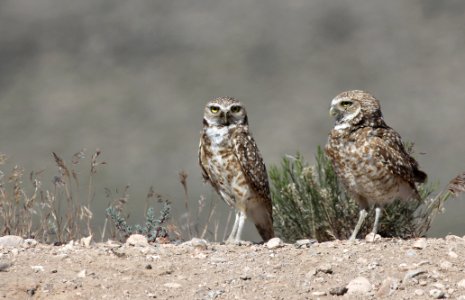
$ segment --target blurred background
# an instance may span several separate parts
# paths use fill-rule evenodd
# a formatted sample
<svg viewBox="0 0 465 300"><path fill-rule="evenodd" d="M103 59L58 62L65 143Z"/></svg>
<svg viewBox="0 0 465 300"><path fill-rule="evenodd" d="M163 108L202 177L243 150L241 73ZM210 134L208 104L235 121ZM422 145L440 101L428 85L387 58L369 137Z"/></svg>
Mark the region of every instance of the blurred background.
<svg viewBox="0 0 465 300"><path fill-rule="evenodd" d="M0 151L27 171L44 169L44 184L49 184L57 170L50 152L55 151L68 160L82 148L86 148L88 159L96 148L103 149L102 159L108 163L95 177L94 222L103 222L105 208L108 204L103 188L114 190L129 185L131 221L138 221L142 215L149 186L172 202L175 222L182 225L184 221L184 193L177 174L183 169L187 173L191 207L195 207L202 194L206 199L217 198L209 186L203 185L197 161L197 151L204 104L215 96L234 96L246 104L251 129L267 164L278 164L282 156L300 151L311 163L318 145L324 145L334 121L328 117L329 100L346 89L365 89L381 100L385 121L400 133L405 141L413 141L420 165L432 181L439 181L443 187L452 177L465 170L465 96L465 2L460 0L370 1L354 0L318 1L221 1L79 0L5 0L0 2ZM438 216L429 235L465 234L465 198L448 202L445 214ZM245 239L259 239L254 227L249 225ZM228 208L223 202L218 202L219 215L227 216Z"/></svg>

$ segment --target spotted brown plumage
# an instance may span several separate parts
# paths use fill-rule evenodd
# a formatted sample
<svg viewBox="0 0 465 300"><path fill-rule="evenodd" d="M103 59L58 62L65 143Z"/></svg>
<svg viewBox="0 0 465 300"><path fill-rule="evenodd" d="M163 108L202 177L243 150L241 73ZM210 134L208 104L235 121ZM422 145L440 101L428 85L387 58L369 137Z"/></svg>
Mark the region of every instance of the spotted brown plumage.
<svg viewBox="0 0 465 300"><path fill-rule="evenodd" d="M203 127L200 140L199 151L199 160L204 180L210 183L216 191L228 205L236 209L236 218L231 233L228 238L227 242L240 242L244 223L247 217L251 218L263 240L267 241L274 236L272 221L272 205L266 168L258 148L249 131L247 113L242 103L232 97L221 97L212 100L206 105L204 114Z"/></svg>
<svg viewBox="0 0 465 300"><path fill-rule="evenodd" d="M375 223L373 227L373 233L376 234L382 206L392 202L397 199L407 200L412 199L420 199L415 183L423 183L428 176L420 170L417 162L406 150L402 142L400 135L385 123L381 111L379 101L367 92L355 90L341 93L331 101L330 114L334 116L336 121L333 130L330 132L325 150L327 155L331 160L338 177L350 196L357 201L361 208L359 219L350 239L354 240L367 214L366 210L372 206L376 207Z"/></svg>

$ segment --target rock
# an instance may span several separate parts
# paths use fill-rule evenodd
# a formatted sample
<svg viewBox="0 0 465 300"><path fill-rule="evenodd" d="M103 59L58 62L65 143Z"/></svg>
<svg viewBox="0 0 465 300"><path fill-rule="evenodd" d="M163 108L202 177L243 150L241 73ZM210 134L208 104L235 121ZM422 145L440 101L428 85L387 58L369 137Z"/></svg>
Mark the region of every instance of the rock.
<svg viewBox="0 0 465 300"><path fill-rule="evenodd" d="M460 237L456 235L447 235L445 238L446 241L462 241L464 240Z"/></svg>
<svg viewBox="0 0 465 300"><path fill-rule="evenodd" d="M131 237L130 235L126 241L126 245L129 246L141 247L145 247L149 246L148 241L146 236L139 234L132 234Z"/></svg>
<svg viewBox="0 0 465 300"><path fill-rule="evenodd" d="M412 246L414 249L418 249L421 250L425 248L426 248L427 244L427 242L425 238L420 238L414 242Z"/></svg>
<svg viewBox="0 0 465 300"><path fill-rule="evenodd" d="M458 254L455 252L451 250L451 251L448 252L448 256L454 259L458 258Z"/></svg>
<svg viewBox="0 0 465 300"><path fill-rule="evenodd" d="M406 256L411 257L417 256L416 250L415 252L413 249L409 249L408 251L407 249Z"/></svg>
<svg viewBox="0 0 465 300"><path fill-rule="evenodd" d="M336 288L331 288L329 292L331 295L340 296L341 296L347 293L348 290L347 287L334 287Z"/></svg>
<svg viewBox="0 0 465 300"><path fill-rule="evenodd" d="M206 240L198 238L192 238L190 242L191 246L197 249L202 250L206 250L208 245L208 242Z"/></svg>
<svg viewBox="0 0 465 300"><path fill-rule="evenodd" d="M8 235L0 237L0 246L7 247L19 247L23 244L24 240L22 237L13 235Z"/></svg>
<svg viewBox="0 0 465 300"><path fill-rule="evenodd" d="M431 289L429 292L429 294L432 298L437 299L441 299L445 298L445 294L442 290L436 289Z"/></svg>
<svg viewBox="0 0 465 300"><path fill-rule="evenodd" d="M86 247L84 248L89 248L91 244L92 240L92 235L91 235L87 237L85 237L80 239L80 242L81 246Z"/></svg>
<svg viewBox="0 0 465 300"><path fill-rule="evenodd" d="M331 274L333 273L332 266L329 264L322 264L317 267L316 272L315 274L319 272L327 274Z"/></svg>
<svg viewBox="0 0 465 300"><path fill-rule="evenodd" d="M42 272L44 271L44 267L39 265L35 266L31 266L32 269L35 273Z"/></svg>
<svg viewBox="0 0 465 300"><path fill-rule="evenodd" d="M284 246L284 245L283 241L280 238L276 237L271 239L266 243L266 247L269 249L276 249Z"/></svg>
<svg viewBox="0 0 465 300"><path fill-rule="evenodd" d="M398 267L400 271L407 271L409 268L407 264L405 263L400 263Z"/></svg>
<svg viewBox="0 0 465 300"><path fill-rule="evenodd" d="M421 289L415 289L414 294L417 296L422 296L424 295L424 291Z"/></svg>
<svg viewBox="0 0 465 300"><path fill-rule="evenodd" d="M460 280L457 284L458 287L462 289L465 289L465 279L461 279L463 280Z"/></svg>
<svg viewBox="0 0 465 300"><path fill-rule="evenodd" d="M180 288L181 286L181 284L173 282L168 282L170 283L165 283L164 286L170 288Z"/></svg>
<svg viewBox="0 0 465 300"><path fill-rule="evenodd" d="M375 235L375 234L371 232L372 233L367 234L365 237L365 241L368 242L373 242L378 241L382 239L382 237L378 234Z"/></svg>
<svg viewBox="0 0 465 300"><path fill-rule="evenodd" d="M294 245L295 247L299 249L300 248L308 248L313 244L317 243L317 241L313 239L300 239L302 240L297 240Z"/></svg>
<svg viewBox="0 0 465 300"><path fill-rule="evenodd" d="M377 297L385 297L390 296L398 289L399 285L399 280L396 278L389 277L382 281L380 288L379 288L377 293Z"/></svg>
<svg viewBox="0 0 465 300"><path fill-rule="evenodd" d="M87 273L86 269L84 269L80 271L77 275L78 278L85 278Z"/></svg>
<svg viewBox="0 0 465 300"><path fill-rule="evenodd" d="M371 284L367 278L363 277L358 277L349 282L347 286L347 294L350 295L359 294L366 295L370 292L372 288Z"/></svg>
<svg viewBox="0 0 465 300"><path fill-rule="evenodd" d="M7 269L12 265L9 263L0 263L0 272L4 272L8 270Z"/></svg>
<svg viewBox="0 0 465 300"><path fill-rule="evenodd" d="M25 239L22 246L25 248L31 248L35 247L38 243L35 239Z"/></svg>
<svg viewBox="0 0 465 300"><path fill-rule="evenodd" d="M450 270L452 267L452 263L448 261L444 260L442 262L441 260L440 266L439 266L441 270L445 270L443 271Z"/></svg>
<svg viewBox="0 0 465 300"><path fill-rule="evenodd" d="M327 294L326 292L320 291L315 291L317 292L313 292L312 295L317 297L326 296Z"/></svg>
<svg viewBox="0 0 465 300"><path fill-rule="evenodd" d="M426 272L425 270L417 269L415 270L413 270L406 272L402 281L404 285L405 284L410 280L415 277L421 274L427 273Z"/></svg>

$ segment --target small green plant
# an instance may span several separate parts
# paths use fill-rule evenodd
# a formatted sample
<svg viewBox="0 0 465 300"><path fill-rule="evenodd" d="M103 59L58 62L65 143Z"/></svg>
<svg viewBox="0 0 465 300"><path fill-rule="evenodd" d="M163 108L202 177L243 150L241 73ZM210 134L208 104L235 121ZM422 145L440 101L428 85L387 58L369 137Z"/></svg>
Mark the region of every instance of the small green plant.
<svg viewBox="0 0 465 300"><path fill-rule="evenodd" d="M320 147L318 147L315 166L311 166L305 162L303 156L297 153L294 157L288 156L283 158L281 166L272 166L269 173L272 184L272 194L274 214L274 224L277 235L288 241L293 241L304 238L312 238L322 241L334 239L347 239L350 235L358 218L359 208L357 204L345 194L344 190L339 184L331 163ZM405 238L421 236L425 235L435 215L442 210L444 202L450 198L464 191L465 173L458 176L451 181L446 189L438 193L436 197L431 197L437 185L425 184L419 186L419 191L423 201L397 201L385 207L378 232L385 237L395 236ZM370 213L360 231L362 235L369 233L374 220L374 214Z"/></svg>
<svg viewBox="0 0 465 300"><path fill-rule="evenodd" d="M146 221L144 225L137 224L132 226L128 225L125 217L123 217L121 211L117 208L111 206L106 209L107 216L111 219L115 227L119 232L123 238L127 238L132 234L138 233L146 236L149 242L155 242L157 238L168 238L168 232L166 223L170 217L170 213L171 207L168 201L165 201L161 210L158 219L155 215L155 210L153 207L149 207L146 212Z"/></svg>

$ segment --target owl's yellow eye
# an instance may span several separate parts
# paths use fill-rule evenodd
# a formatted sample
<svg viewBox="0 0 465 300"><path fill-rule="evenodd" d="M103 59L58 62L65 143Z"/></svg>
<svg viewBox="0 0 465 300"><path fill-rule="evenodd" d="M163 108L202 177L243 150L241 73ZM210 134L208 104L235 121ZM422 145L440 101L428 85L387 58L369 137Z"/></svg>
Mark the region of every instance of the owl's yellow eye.
<svg viewBox="0 0 465 300"><path fill-rule="evenodd" d="M233 113L237 113L241 111L241 107L239 106L232 106L231 108L231 112Z"/></svg>
<svg viewBox="0 0 465 300"><path fill-rule="evenodd" d="M350 101L343 101L339 103L341 104L341 106L345 108L350 106L351 104L352 106L352 102Z"/></svg>
<svg viewBox="0 0 465 300"><path fill-rule="evenodd" d="M211 106L210 109L211 112L215 114L219 112L220 108L217 106Z"/></svg>

